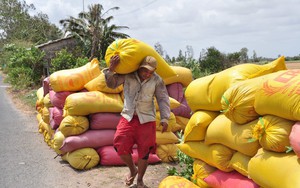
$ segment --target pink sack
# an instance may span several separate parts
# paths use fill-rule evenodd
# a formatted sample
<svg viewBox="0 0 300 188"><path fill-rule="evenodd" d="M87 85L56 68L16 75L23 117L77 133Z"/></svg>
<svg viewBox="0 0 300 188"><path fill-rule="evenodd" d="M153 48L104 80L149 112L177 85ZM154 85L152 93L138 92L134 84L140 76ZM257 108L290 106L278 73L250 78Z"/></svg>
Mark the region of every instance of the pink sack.
<svg viewBox="0 0 300 188"><path fill-rule="evenodd" d="M68 96L73 93L75 92L69 91L55 92L54 90L50 90L49 93L49 97L52 105L57 107L61 109L65 108L64 107L65 101Z"/></svg>
<svg viewBox="0 0 300 188"><path fill-rule="evenodd" d="M49 77L46 77L43 81L42 85L43 87L43 95L44 97L49 93L50 89L50 84Z"/></svg>
<svg viewBox="0 0 300 188"><path fill-rule="evenodd" d="M179 102L181 103L182 100L184 96L183 89L183 85L181 83L177 82L175 83L173 83L166 86L168 93L170 97L175 99Z"/></svg>
<svg viewBox="0 0 300 188"><path fill-rule="evenodd" d="M300 121L297 121L293 126L289 136L290 144L293 150L298 157L299 159L300 157L300 135L299 137L300 133Z"/></svg>
<svg viewBox="0 0 300 188"><path fill-rule="evenodd" d="M178 107L171 110L174 114L175 116L179 116L187 118L191 118L191 110L187 103L186 99L184 96L181 102L181 105Z"/></svg>
<svg viewBox="0 0 300 188"><path fill-rule="evenodd" d="M115 130L89 130L79 135L77 135L66 137L61 148L59 149L63 152L70 152L78 149L85 148L87 147L96 149L100 147L109 145L113 145L113 140L115 132Z"/></svg>
<svg viewBox="0 0 300 188"><path fill-rule="evenodd" d="M89 117L90 125L90 129L94 130L105 129L113 129L115 130L117 126L121 116L120 113L100 112L98 113L90 114Z"/></svg>
<svg viewBox="0 0 300 188"><path fill-rule="evenodd" d="M57 107L50 107L49 110L50 125L52 129L56 129L58 128L60 124L63 119L63 110Z"/></svg>
<svg viewBox="0 0 300 188"><path fill-rule="evenodd" d="M118 166L125 165L125 164L118 155L113 146L104 146L97 149L97 153L99 154L100 158L100 165L107 166L109 166L120 165ZM148 163L150 164L154 164L162 161L160 159L156 154L150 154L148 159ZM132 158L135 164L137 164L138 160L138 153L136 148L133 148L133 151Z"/></svg>
<svg viewBox="0 0 300 188"><path fill-rule="evenodd" d="M252 180L244 176L236 171L229 172L225 172L220 170L216 170L203 180L208 184L209 187L218 188L259 188L259 185L258 185Z"/></svg>

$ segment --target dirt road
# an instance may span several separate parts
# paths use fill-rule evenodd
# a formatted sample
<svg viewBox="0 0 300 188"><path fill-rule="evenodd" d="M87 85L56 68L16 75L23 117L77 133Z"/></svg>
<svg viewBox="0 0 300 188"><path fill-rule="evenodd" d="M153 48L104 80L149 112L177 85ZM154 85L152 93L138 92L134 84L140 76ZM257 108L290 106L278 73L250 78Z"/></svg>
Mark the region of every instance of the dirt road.
<svg viewBox="0 0 300 188"><path fill-rule="evenodd" d="M17 98L12 100L6 91L7 85L3 84L2 77L0 73L0 149L0 167L1 171L0 182L2 188L91 188L119 188L126 187L123 182L127 169L126 167L109 167L99 166L87 171L79 171L72 168L68 163L63 161L60 157L55 158L56 154L44 141L42 136L38 131L38 123L36 119L34 110L22 105ZM150 165L145 175L145 184L152 188L157 188L159 184L167 175L167 167L171 164L163 163L154 165Z"/></svg>

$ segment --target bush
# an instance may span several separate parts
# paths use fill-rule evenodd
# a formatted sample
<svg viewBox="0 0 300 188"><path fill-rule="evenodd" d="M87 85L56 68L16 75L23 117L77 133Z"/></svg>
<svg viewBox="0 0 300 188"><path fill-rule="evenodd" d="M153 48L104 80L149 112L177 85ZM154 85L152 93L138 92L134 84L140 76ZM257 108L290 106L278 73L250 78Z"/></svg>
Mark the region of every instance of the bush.
<svg viewBox="0 0 300 188"><path fill-rule="evenodd" d="M68 52L66 49L62 49L62 50L56 53L56 57L51 60L51 63L50 72L53 73L60 70L70 69L80 67L84 65L89 62L88 59L89 58L83 57L85 58L79 57L74 57L74 55L73 54Z"/></svg>
<svg viewBox="0 0 300 188"><path fill-rule="evenodd" d="M9 57L4 71L7 72L7 76L6 81L12 85L16 89L23 89L29 87L33 87L40 84L41 80L43 77L43 58L45 54L44 52L34 47L28 49L20 47L16 47L13 45L9 45L4 51L9 52L10 56Z"/></svg>

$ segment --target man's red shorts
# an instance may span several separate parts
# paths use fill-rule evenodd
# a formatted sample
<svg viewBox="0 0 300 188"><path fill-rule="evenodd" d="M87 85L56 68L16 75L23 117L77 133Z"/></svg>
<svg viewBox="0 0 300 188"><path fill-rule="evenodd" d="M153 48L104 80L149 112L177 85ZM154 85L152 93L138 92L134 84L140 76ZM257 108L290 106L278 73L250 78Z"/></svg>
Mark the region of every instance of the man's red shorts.
<svg viewBox="0 0 300 188"><path fill-rule="evenodd" d="M118 155L123 155L133 153L132 149L135 143L137 146L138 154L140 159L147 158L150 152L151 153L155 153L156 149L156 123L155 121L142 124L141 125L138 118L139 117L135 115L129 123L125 118L121 117L121 118L117 127L117 130L114 137L114 146L117 151Z"/></svg>

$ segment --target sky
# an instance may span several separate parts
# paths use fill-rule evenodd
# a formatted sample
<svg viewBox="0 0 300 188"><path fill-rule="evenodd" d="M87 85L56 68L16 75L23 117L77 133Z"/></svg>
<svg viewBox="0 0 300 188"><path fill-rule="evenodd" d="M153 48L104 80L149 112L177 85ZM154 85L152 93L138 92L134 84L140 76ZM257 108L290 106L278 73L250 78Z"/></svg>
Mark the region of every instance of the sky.
<svg viewBox="0 0 300 188"><path fill-rule="evenodd" d="M201 51L210 47L214 47L221 52L226 54L240 51L245 46L248 50L248 56L252 58L254 50L258 57L276 58L280 55L288 57L298 56L300 53L300 0L207 0L104 0L100 1L94 0L25 0L27 4L33 4L37 8L33 14L40 12L48 15L50 22L56 25L60 28L59 20L68 18L71 16L78 17L79 12L88 11L88 6L95 4L100 4L104 7L104 12L114 7L119 7L119 10L108 11L107 15L115 17L111 23L120 26L126 26L130 28L119 31L128 34L131 38L135 38L148 44L153 47L157 43L161 44L165 55L177 57L180 49L184 53L189 45L193 48L194 58L199 58Z"/></svg>

